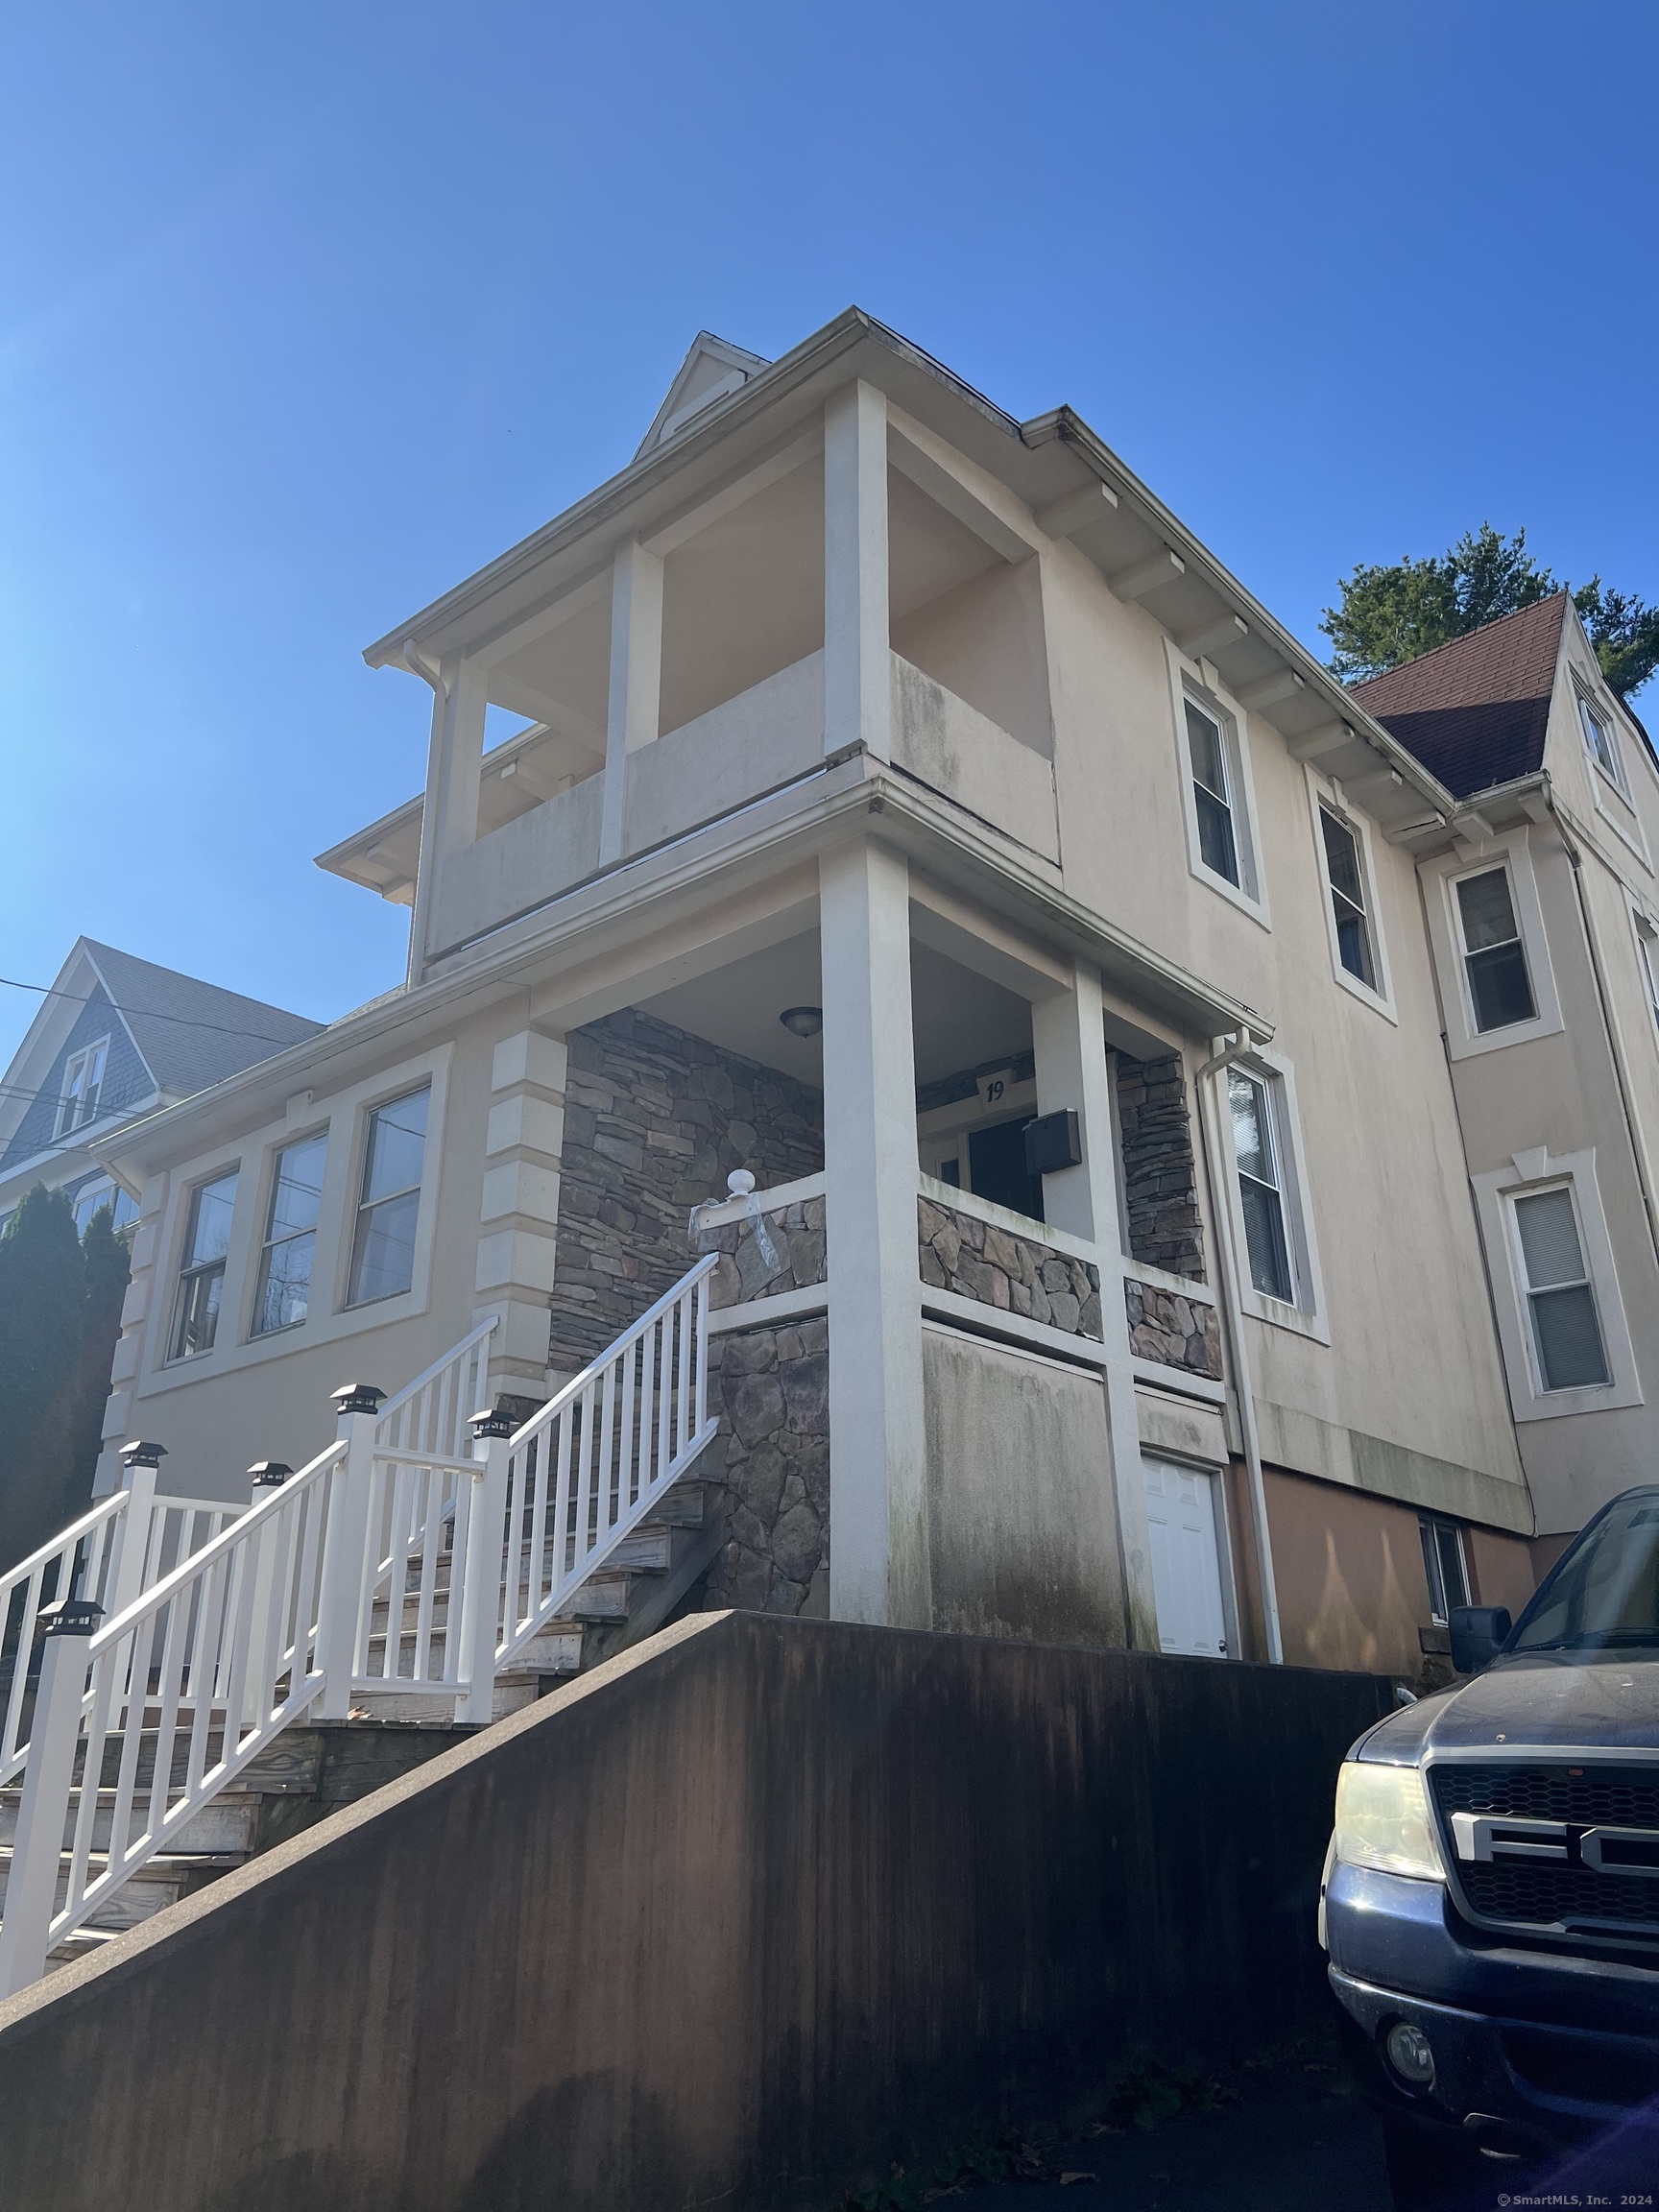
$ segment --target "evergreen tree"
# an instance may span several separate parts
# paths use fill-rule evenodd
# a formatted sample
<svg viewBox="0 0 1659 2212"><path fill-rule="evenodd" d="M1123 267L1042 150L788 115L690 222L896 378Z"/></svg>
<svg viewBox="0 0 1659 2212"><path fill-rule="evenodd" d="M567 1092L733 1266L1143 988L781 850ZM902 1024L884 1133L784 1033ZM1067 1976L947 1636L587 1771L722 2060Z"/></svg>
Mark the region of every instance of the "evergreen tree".
<svg viewBox="0 0 1659 2212"><path fill-rule="evenodd" d="M1341 605L1324 612L1320 626L1335 647L1330 668L1345 683L1362 682L1549 596L1560 588L1551 570L1539 566L1527 551L1524 528L1508 539L1484 521L1478 533L1468 533L1446 554L1384 565L1360 565L1339 583ZM1572 594L1610 687L1623 699L1637 690L1659 665L1659 608L1603 587L1599 575Z"/></svg>
<svg viewBox="0 0 1659 2212"><path fill-rule="evenodd" d="M0 1234L0 1570L12 1564L80 1514L89 1498L128 1266L126 1243L114 1235L108 1209L95 1215L82 1245L66 1195L36 1185Z"/></svg>

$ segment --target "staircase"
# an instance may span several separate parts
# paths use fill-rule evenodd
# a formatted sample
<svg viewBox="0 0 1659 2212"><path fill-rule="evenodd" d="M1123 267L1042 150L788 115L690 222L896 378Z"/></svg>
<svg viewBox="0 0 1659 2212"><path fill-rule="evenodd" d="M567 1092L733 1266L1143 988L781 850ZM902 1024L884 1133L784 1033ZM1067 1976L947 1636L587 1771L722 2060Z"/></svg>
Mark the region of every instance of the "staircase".
<svg viewBox="0 0 1659 2212"><path fill-rule="evenodd" d="M487 1378L489 1321L393 1397L357 1384L335 1393L339 1436L300 1473L265 1461L246 1510L157 1493L158 1448L131 1447L125 1485L0 1581L0 1998L132 1926L292 1831L661 1625L710 1561L721 1535L694 1469L716 1431L707 1407L709 1256L520 1428L478 1406Z"/></svg>

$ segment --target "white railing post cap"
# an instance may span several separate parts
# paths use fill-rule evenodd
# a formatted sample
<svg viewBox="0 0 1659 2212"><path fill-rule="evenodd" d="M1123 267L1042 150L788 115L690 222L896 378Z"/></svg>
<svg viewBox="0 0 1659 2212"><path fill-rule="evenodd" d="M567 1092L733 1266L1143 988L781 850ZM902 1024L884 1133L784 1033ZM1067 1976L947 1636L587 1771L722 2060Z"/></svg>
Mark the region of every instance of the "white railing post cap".
<svg viewBox="0 0 1659 2212"><path fill-rule="evenodd" d="M120 1448L120 1456L123 1467L129 1470L139 1468L158 1468L161 1458L167 1455L167 1448L157 1443L134 1439Z"/></svg>
<svg viewBox="0 0 1659 2212"><path fill-rule="evenodd" d="M290 1478L294 1471L288 1463L268 1459L255 1463L247 1470L254 1487L278 1487Z"/></svg>
<svg viewBox="0 0 1659 2212"><path fill-rule="evenodd" d="M746 1168L740 1168L731 1172L727 1178L727 1189L733 1197L746 1197L755 1191L757 1181L755 1174Z"/></svg>
<svg viewBox="0 0 1659 2212"><path fill-rule="evenodd" d="M475 1440L483 1441L493 1438L506 1438L512 1435L516 1426L511 1415L504 1408L487 1406L467 1418Z"/></svg>
<svg viewBox="0 0 1659 2212"><path fill-rule="evenodd" d="M329 1395L338 1415L376 1413L387 1393L379 1386L358 1382L344 1384Z"/></svg>
<svg viewBox="0 0 1659 2212"><path fill-rule="evenodd" d="M65 1598L41 1607L36 1616L36 1629L37 1637L73 1636L92 1637L106 1610L93 1600L82 1598Z"/></svg>

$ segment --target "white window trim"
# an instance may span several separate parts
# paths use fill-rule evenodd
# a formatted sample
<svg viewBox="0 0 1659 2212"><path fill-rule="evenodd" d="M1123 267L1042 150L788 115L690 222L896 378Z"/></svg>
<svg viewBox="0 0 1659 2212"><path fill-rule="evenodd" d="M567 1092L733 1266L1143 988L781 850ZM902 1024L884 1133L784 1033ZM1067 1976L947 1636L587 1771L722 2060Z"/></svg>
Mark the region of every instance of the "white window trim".
<svg viewBox="0 0 1659 2212"><path fill-rule="evenodd" d="M73 1052L66 1060L53 1131L54 1143L66 1136L79 1136L99 1126L108 1116L102 1106L103 1090L108 1074L108 1058L112 1037L110 1033ZM104 1067L99 1089L99 1112L72 1124L69 1118L73 1101L69 1088L72 1070L79 1065L84 1068L98 1053L104 1054Z"/></svg>
<svg viewBox="0 0 1659 2212"><path fill-rule="evenodd" d="M1268 1087L1283 1182L1281 1196L1296 1294L1295 1303L1282 1302L1257 1289L1249 1272L1248 1247L1225 1068L1211 1077L1227 1168L1226 1203L1238 1275L1240 1310L1254 1318L1329 1346L1331 1334L1310 1197L1310 1188L1292 1064L1273 1047L1259 1046L1236 1063Z"/></svg>
<svg viewBox="0 0 1659 2212"><path fill-rule="evenodd" d="M1637 965L1638 986L1655 1034L1659 1036L1659 919L1634 897L1628 887L1623 886ZM1649 943L1652 948L1652 959L1648 955Z"/></svg>
<svg viewBox="0 0 1659 2212"><path fill-rule="evenodd" d="M1368 821L1350 806L1338 782L1318 773L1310 765L1305 768L1310 805L1310 821L1334 978L1348 993L1397 1025L1387 948L1382 926L1377 877ZM1322 810L1330 812L1356 840L1378 987L1373 990L1344 965L1340 955L1328 859L1320 817Z"/></svg>
<svg viewBox="0 0 1659 2212"><path fill-rule="evenodd" d="M1564 1030L1536 879L1527 828L1522 828L1426 864L1430 934L1446 1020L1448 1052L1454 1061L1523 1044ZM1527 965L1536 1011L1532 1021L1482 1033L1476 1029L1464 966L1461 929L1454 888L1458 880L1502 865L1507 866L1513 906Z"/></svg>
<svg viewBox="0 0 1659 2212"><path fill-rule="evenodd" d="M1646 830L1632 795L1629 773L1628 740L1620 727L1620 719L1600 688L1576 663L1568 663L1568 688L1580 749L1588 768L1592 799L1597 812L1648 874L1652 874L1652 859ZM1583 726L1583 711L1588 707L1607 730L1619 774L1611 776L1595 756Z"/></svg>
<svg viewBox="0 0 1659 2212"><path fill-rule="evenodd" d="M1253 779L1246 712L1215 679L1214 671L1188 660L1166 636L1172 719L1190 872L1193 878L1225 898L1266 930L1271 927L1262 859L1260 822ZM1233 825L1242 881L1235 885L1203 861L1193 786L1194 779L1184 707L1188 696L1220 724L1229 773L1234 783Z"/></svg>
<svg viewBox="0 0 1659 2212"><path fill-rule="evenodd" d="M1556 1156L1540 1147L1515 1156L1505 1166L1472 1178L1490 1270L1502 1348L1516 1422L1560 1418L1574 1414L1638 1406L1644 1401L1596 1171L1595 1149ZM1565 1184L1571 1190L1612 1382L1572 1389L1545 1391L1541 1386L1527 1303L1527 1288L1513 1205L1515 1196Z"/></svg>
<svg viewBox="0 0 1659 2212"><path fill-rule="evenodd" d="M174 1172L158 1242L167 1259L168 1297L156 1301L144 1352L142 1398L198 1380L309 1351L423 1314L430 1309L447 1088L454 1046L446 1044L311 1106L303 1119L263 1126L241 1142L190 1162ZM431 1094L412 1289L364 1306L345 1308L343 1302L368 1117L373 1108L430 1082ZM276 1152L326 1127L328 1142L312 1279L312 1304L304 1323L263 1335L250 1334L264 1223ZM179 1361L165 1359L189 1195L197 1185L240 1163L241 1170L217 1343L211 1351Z"/></svg>

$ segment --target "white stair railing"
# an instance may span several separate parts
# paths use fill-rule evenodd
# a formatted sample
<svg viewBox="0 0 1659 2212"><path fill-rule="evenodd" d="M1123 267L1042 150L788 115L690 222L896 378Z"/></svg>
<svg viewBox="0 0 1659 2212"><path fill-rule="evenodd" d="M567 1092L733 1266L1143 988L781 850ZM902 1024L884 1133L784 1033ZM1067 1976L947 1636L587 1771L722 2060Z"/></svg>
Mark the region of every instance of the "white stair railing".
<svg viewBox="0 0 1659 2212"><path fill-rule="evenodd" d="M325 1578L325 1538L348 1445L340 1440L281 1486L268 1488L255 1504L91 1635L50 1637L38 1699L47 1757L28 1765L0 1935L0 1996L37 1979L49 1951L78 1929L319 1695L325 1679L319 1645ZM102 1792L112 1791L106 1850L93 1851ZM79 1784L79 1802L70 1827L70 1798Z"/></svg>
<svg viewBox="0 0 1659 2212"><path fill-rule="evenodd" d="M582 1585L683 1476L717 1432L707 1405L708 1282L719 1256L711 1253L700 1262L596 1360L568 1382L508 1440L502 1545L495 1668L503 1669L570 1604Z"/></svg>
<svg viewBox="0 0 1659 2212"><path fill-rule="evenodd" d="M380 1407L375 1423L368 1509L370 1554L359 1610L352 1663L353 1690L364 1694L388 1689L453 1697L464 1688L463 1658L456 1629L473 1476L470 1423L487 1395L489 1338L496 1324L493 1316Z"/></svg>
<svg viewBox="0 0 1659 2212"><path fill-rule="evenodd" d="M154 1471L146 1466L149 1481L117 1489L0 1577L0 1787L12 1781L27 1760L31 1663L41 1607L69 1597L90 1599L108 1611L154 1585L165 1574L214 1537L244 1509L228 1502L187 1499L153 1491Z"/></svg>
<svg viewBox="0 0 1659 2212"><path fill-rule="evenodd" d="M0 1717L0 1785L12 1780L27 1759L29 1744L25 1729L37 1618L42 1605L70 1597L85 1597L103 1604L119 1555L123 1522L131 1498L124 1488L104 1498L62 1531L0 1576L0 1685L5 1700Z"/></svg>
<svg viewBox="0 0 1659 2212"><path fill-rule="evenodd" d="M489 1720L495 1676L557 1618L716 1435L707 1404L709 1255L517 1431L477 1407L486 1394L489 1320L390 1401L363 1385L335 1392L342 1434L296 1477L274 1467L248 1509L155 1493L157 1446L132 1447L128 1483L0 1580L0 1627L17 1638L0 1750L24 1779L0 1925L0 1999L40 1977L50 1951L81 1928L284 1728L299 1718L345 1719L354 1690L395 1686L445 1695L462 1719ZM46 1622L29 1741L22 1738L31 1649Z"/></svg>

